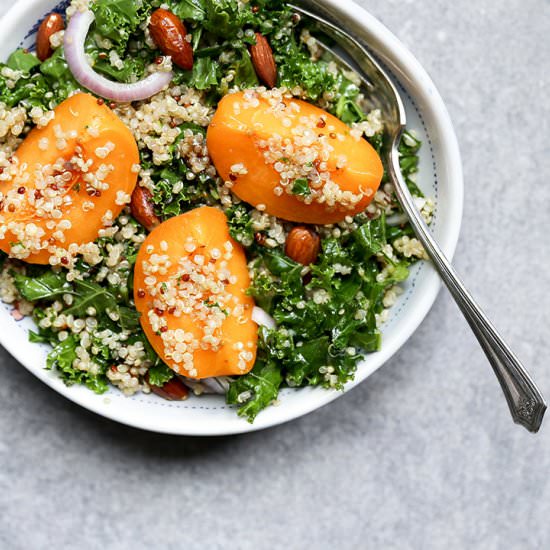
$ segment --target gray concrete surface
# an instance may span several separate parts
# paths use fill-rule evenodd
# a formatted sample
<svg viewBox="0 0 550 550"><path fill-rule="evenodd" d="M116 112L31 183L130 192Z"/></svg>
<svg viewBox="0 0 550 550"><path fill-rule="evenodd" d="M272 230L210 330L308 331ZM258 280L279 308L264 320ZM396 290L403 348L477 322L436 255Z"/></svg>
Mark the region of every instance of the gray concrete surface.
<svg viewBox="0 0 550 550"><path fill-rule="evenodd" d="M38 382L3 351L0 356L0 549L80 548L101 549L151 548L234 549L310 548L321 549L550 549L550 425L535 437L512 424L499 388L479 348L448 296L443 292L425 323L397 356L363 385L328 407L285 426L246 436L203 440L157 436L125 428L76 407ZM456 1L430 0L361 1L414 51L436 81L454 120L464 159L466 194L464 226L456 262L476 294L550 397L548 337L550 324L550 144L550 4L549 0Z"/></svg>

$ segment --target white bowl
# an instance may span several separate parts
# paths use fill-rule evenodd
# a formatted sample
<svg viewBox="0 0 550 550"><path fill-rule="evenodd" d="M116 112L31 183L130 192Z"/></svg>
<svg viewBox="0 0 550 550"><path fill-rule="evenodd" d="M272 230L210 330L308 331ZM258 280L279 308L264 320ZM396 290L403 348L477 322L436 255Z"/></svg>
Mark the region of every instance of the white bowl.
<svg viewBox="0 0 550 550"><path fill-rule="evenodd" d="M80 386L66 387L55 373L44 369L48 347L28 343L28 331L34 324L27 319L17 323L10 314L10 307L3 304L0 308L0 319L3 329L0 335L0 343L31 372L56 391L84 407L106 417L135 427L158 432L185 435L226 435L259 430L297 418L318 408L341 396L343 392L312 388L282 391L279 404L261 412L253 425L238 416L234 409L226 405L222 397L213 396L193 397L182 403L167 402L155 396L138 395L127 399L116 389L101 397ZM416 130L424 144L421 155L419 183L424 192L435 199L437 207L432 229L446 254L452 258L458 239L463 207L463 186L461 164L457 141L448 113L438 92L424 69L400 41L378 21L350 0L318 0L305 3L311 8L327 10L346 28L364 41L387 67L399 85L406 105L410 128ZM346 386L346 392L363 381L382 365L406 342L422 321L433 304L440 287L440 279L429 264L421 263L413 268L403 294L391 312L389 320L383 329L382 351L366 356L359 366L355 380ZM37 25L44 16L55 8L63 9L69 3L56 0L19 0L2 20L3 38L0 47L0 58L5 59L17 46L32 46Z"/></svg>

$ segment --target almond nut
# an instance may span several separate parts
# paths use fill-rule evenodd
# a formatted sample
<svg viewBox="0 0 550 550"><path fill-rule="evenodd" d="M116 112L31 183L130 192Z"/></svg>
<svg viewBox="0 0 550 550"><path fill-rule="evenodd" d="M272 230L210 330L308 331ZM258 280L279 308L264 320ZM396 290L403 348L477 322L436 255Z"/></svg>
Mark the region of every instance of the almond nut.
<svg viewBox="0 0 550 550"><path fill-rule="evenodd" d="M267 39L261 33L256 33L256 44L250 47L250 53L255 70L260 81L269 88L275 88L277 81L277 69L272 49Z"/></svg>
<svg viewBox="0 0 550 550"><path fill-rule="evenodd" d="M147 189L139 185L134 188L131 198L130 207L132 215L137 221L149 231L151 231L161 223L161 221L155 213L151 192Z"/></svg>
<svg viewBox="0 0 550 550"><path fill-rule="evenodd" d="M285 247L285 252L287 256L296 262L306 266L315 263L318 257L320 249L320 237L314 230L305 226L295 226L290 232L287 237Z"/></svg>
<svg viewBox="0 0 550 550"><path fill-rule="evenodd" d="M37 34L36 43L36 53L39 60L43 62L53 54L53 49L50 42L50 37L54 34L64 29L65 27L63 17L57 13L50 13L41 23Z"/></svg>
<svg viewBox="0 0 550 550"><path fill-rule="evenodd" d="M149 29L152 39L164 55L171 56L173 63L184 70L192 70L194 62L192 45L188 39L186 28L180 18L173 13L165 9L159 8L152 13L150 20Z"/></svg>
<svg viewBox="0 0 550 550"><path fill-rule="evenodd" d="M186 400L189 394L189 390L181 380L176 376L162 386L157 386L150 384L148 374L146 380L150 387L152 392L160 397L170 401L181 401Z"/></svg>

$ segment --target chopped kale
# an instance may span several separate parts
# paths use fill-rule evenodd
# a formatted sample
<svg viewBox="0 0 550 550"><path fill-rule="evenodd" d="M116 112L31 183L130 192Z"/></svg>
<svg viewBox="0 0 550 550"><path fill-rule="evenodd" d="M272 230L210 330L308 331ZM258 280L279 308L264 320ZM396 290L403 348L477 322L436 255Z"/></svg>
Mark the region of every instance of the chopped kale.
<svg viewBox="0 0 550 550"><path fill-rule="evenodd" d="M40 65L40 60L34 55L22 49L18 49L10 55L6 64L10 69L23 72L28 74L36 67Z"/></svg>
<svg viewBox="0 0 550 550"><path fill-rule="evenodd" d="M289 386L318 385L340 389L353 377L362 353L376 351L380 348L381 336L376 317L384 308L382 301L388 288L406 279L408 275L408 260L388 260L383 251L387 243L388 228L384 215L377 219L364 221L354 232L344 237L323 239L320 258L312 268L309 282L302 280L302 268L279 251L258 251L261 257L256 264L257 275L250 290L258 305L267 311L277 322L277 330L263 330L259 345L260 354L270 360L276 359L284 383ZM252 421L257 411L258 401L250 409L242 407L241 412ZM236 384L240 396L246 389L239 378ZM379 278L383 265L386 265L387 276Z"/></svg>
<svg viewBox="0 0 550 550"><path fill-rule="evenodd" d="M94 12L95 16L95 29L104 39L108 39L120 50L124 51L130 38L137 30L139 26L148 16L151 6L151 2L146 1L124 0L97 0L91 4L91 8Z"/></svg>
<svg viewBox="0 0 550 550"><path fill-rule="evenodd" d="M170 10L183 20L203 21L206 15L205 0L169 0Z"/></svg>
<svg viewBox="0 0 550 550"><path fill-rule="evenodd" d="M251 246L254 241L254 231L252 227L253 222L249 213L249 209L242 203L240 203L231 207L226 213L231 236L238 242L245 246Z"/></svg>
<svg viewBox="0 0 550 550"><path fill-rule="evenodd" d="M307 178L299 178L294 181L291 190L294 195L304 196L308 196L312 193Z"/></svg>
<svg viewBox="0 0 550 550"><path fill-rule="evenodd" d="M205 10L205 17L203 21L204 28L215 36L222 37L227 40L228 39L236 38L238 33L249 24L253 21L252 12L249 6L245 6L232 0L204 0Z"/></svg>
<svg viewBox="0 0 550 550"><path fill-rule="evenodd" d="M66 281L65 275L51 271L47 271L37 277L30 277L20 274L15 274L15 283L18 290L25 299L31 302L41 300L51 299L66 293L70 292L70 286Z"/></svg>
<svg viewBox="0 0 550 550"><path fill-rule="evenodd" d="M419 160L418 153L422 143L410 132L406 131L403 135L399 149L400 155L400 167L408 187L412 194L418 196L423 197L424 195L417 185L413 178L418 171L418 166Z"/></svg>
<svg viewBox="0 0 550 550"><path fill-rule="evenodd" d="M338 118L347 124L351 124L355 122L359 122L365 119L365 113L357 102L360 92L360 88L355 84L341 74L339 74L337 78L338 97L333 112Z"/></svg>
<svg viewBox="0 0 550 550"><path fill-rule="evenodd" d="M282 381L282 374L279 365L273 360L258 359L252 371L246 375L239 378L231 384L227 394L227 403L230 404L240 405L239 414L252 422L260 411L267 407L277 398Z"/></svg>
<svg viewBox="0 0 550 550"><path fill-rule="evenodd" d="M191 79L189 85L194 88L200 90L206 90L218 84L219 80L219 66L217 62L208 57L203 57L196 60L193 67Z"/></svg>
<svg viewBox="0 0 550 550"><path fill-rule="evenodd" d="M187 180L186 174L190 171L183 160L179 159L171 164L170 167L160 168L152 168L155 185L153 199L157 213L163 220L186 212L200 205L212 205L219 199L216 182L210 176L203 172L192 180Z"/></svg>
<svg viewBox="0 0 550 550"><path fill-rule="evenodd" d="M74 336L70 334L65 340L57 342L48 356L46 364L46 369L56 369L62 379L67 385L84 384L91 390L98 394L105 393L108 389L108 381L104 373L92 374L90 372L77 369L74 367L74 363L77 358L78 339Z"/></svg>

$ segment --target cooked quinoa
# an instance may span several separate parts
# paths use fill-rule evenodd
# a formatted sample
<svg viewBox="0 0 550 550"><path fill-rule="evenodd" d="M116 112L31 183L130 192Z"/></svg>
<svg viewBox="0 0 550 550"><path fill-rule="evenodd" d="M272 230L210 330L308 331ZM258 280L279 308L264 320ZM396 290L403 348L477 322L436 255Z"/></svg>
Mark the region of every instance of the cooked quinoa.
<svg viewBox="0 0 550 550"><path fill-rule="evenodd" d="M277 323L276 329L261 328L257 361L253 366L252 342L238 342L238 369L249 374L215 380L187 380L194 375L193 353L198 349L219 350L218 332L233 298L227 289L234 276L222 265L233 257L232 243L212 253L222 267L214 269L199 253L178 264L178 283L171 286L156 280L170 266L170 241L147 252L145 291L156 298L160 307L147 312L151 325L162 337L165 355L184 365L181 372L168 369L146 339L133 299L133 268L148 231L132 215L130 194L118 190L115 204L124 209L118 218L107 209L97 241L64 245L72 223L62 215L66 197L61 191L77 170L91 198L109 189L106 180L115 167L108 161L118 146L110 140L94 150L102 164L92 167L77 147L71 160L38 167L33 196L21 192L28 180L18 162L16 151L31 129L56 124L54 108L80 90L64 59L63 30L49 37L54 56L41 63L34 54L18 49L0 69L0 208L15 212L25 199L45 219L54 239L44 245L44 230L36 224L0 219L0 239L10 232L16 237L0 267L0 300L13 306L14 317L32 316L37 326L29 339L52 345L46 368L55 369L67 384L81 383L101 394L113 386L128 396L162 387L175 376L198 394L221 391L249 421L277 398L280 387L320 386L341 389L354 375L359 359L381 346L381 328L400 295L411 264L427 257L403 215L386 176L365 211L353 216L355 206L373 191L345 192L333 181L327 164L336 142L345 138L332 127L322 139L317 132L327 126L326 117L305 117L284 102L297 97L321 107L347 124L354 141L365 139L380 153L384 126L380 111L367 111L358 76L325 59L312 30L281 1L201 0L197 2L146 0L119 0L116 11L107 0L73 0L65 16L92 8L97 20L88 38L87 51L96 71L118 82L135 82L153 71L175 71L171 85L146 101L127 103L105 101L135 137L141 161L132 167L140 186L149 193L160 222L202 206L213 206L225 212L233 239L245 249L251 281L250 295ZM239 200L232 190L236 180L252 169L240 161L233 164L227 182L219 176L207 149L206 132L222 96L246 89L243 103L234 105L236 115L267 100L285 128L293 126L292 138L273 135L257 144L265 161L281 176L274 195L295 195L305 204L337 205L350 212L341 223L311 227L322 243L317 263L303 267L284 254L288 235L297 224L271 216L264 205L251 206ZM196 57L193 70L181 70L157 50L148 28L150 13L160 6L184 19ZM429 224L434 213L434 201L424 197L416 183L420 142L408 131L401 145L402 169L420 211ZM258 79L249 52L257 31L268 35L278 68L278 86L268 90ZM207 328L201 340L182 330L170 330L161 314L165 309L183 314L193 310ZM75 136L55 125L55 145L61 153ZM26 264L35 253L47 250L48 266ZM214 308L196 288L199 280L217 300ZM82 204L83 223L96 206L92 199ZM44 152L53 144L42 138L37 147ZM1 185L19 179L21 183L7 191ZM340 170L349 160L343 155L335 161ZM192 254L197 244L190 238L186 245ZM93 138L97 131L92 125L85 130ZM243 315L236 307L231 314Z"/></svg>

